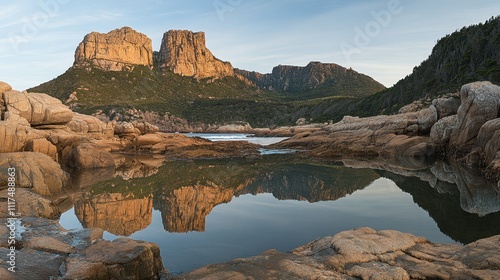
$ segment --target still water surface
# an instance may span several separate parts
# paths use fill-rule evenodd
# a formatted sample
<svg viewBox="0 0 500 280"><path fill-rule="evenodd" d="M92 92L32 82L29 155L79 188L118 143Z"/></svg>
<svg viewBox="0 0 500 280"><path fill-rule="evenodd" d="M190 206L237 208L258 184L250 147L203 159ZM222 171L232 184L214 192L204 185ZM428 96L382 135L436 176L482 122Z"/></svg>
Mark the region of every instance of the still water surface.
<svg viewBox="0 0 500 280"><path fill-rule="evenodd" d="M498 190L481 192L481 199L465 198L468 202L464 207L464 198L459 187L445 181L446 191L442 191L443 184L437 189L421 178L431 174L428 170L411 171L418 176L403 176L395 173L367 168L350 168L338 163L316 161L300 158L295 155L267 155L257 159L221 160L187 160L165 161L161 158L153 165L151 159L131 158L126 167L102 176L99 182L95 182L95 174L91 185L85 186L81 194L75 196L74 208L63 214L60 221L64 228L100 227L105 230L105 238L111 240L121 235L157 243L160 247L165 266L173 273L181 273L212 263L223 262L236 258L257 255L268 249L287 251L320 237L332 235L344 230L367 226L377 229L394 229L425 237L433 242L448 243L469 243L481 238L500 233L500 213L494 206L498 201ZM469 213L478 208L483 201L489 208L479 213Z"/></svg>

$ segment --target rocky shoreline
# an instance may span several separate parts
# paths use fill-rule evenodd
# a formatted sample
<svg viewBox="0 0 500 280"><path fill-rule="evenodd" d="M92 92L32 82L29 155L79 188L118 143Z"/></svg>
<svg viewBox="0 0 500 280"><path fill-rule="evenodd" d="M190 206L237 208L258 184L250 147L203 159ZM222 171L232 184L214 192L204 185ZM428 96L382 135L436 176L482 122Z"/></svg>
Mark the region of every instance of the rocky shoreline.
<svg viewBox="0 0 500 280"><path fill-rule="evenodd" d="M102 239L103 229L88 229L73 231L64 230L56 221L67 208L66 203L76 190L72 189L75 185L79 188L92 184L101 172L118 170L126 163L125 155L147 154L151 157L158 154L165 158L217 158L258 156L260 146L243 142L213 142L200 138L193 138L178 134L160 133L158 127L143 121L105 123L94 117L73 112L59 100L42 93L31 93L15 91L7 84L0 81L0 142L0 205L5 211L0 212L0 222L17 229L13 231L22 236L14 245L6 242L11 230L7 227L1 227L2 236L6 237L0 245L1 258L0 278L5 279L67 279L162 279L168 277L156 244L124 238L120 238L112 242ZM17 256L16 273L8 271L9 252ZM14 170L15 189L11 192L8 187L11 180L7 170ZM15 200L15 213L7 211L10 206L9 199L12 195ZM69 175L75 170L84 171L77 178ZM23 223L13 224L14 219ZM137 171L147 172L146 168Z"/></svg>
<svg viewBox="0 0 500 280"><path fill-rule="evenodd" d="M0 82L0 171L0 203L4 209L8 209L8 169L16 169L16 212L22 213L22 224L25 229L15 249L19 262L16 277L40 279L165 279L169 277L164 267L156 244L121 237L113 242L102 240L102 229L65 230L54 220L59 218L71 193L74 180L79 180L79 186L92 184L96 172L119 168L125 164L124 154L159 155L163 158L203 158L258 157L260 146L243 142L213 142L199 138L192 138L179 134L162 133L158 127L145 121L119 122L111 121L106 123L95 117L76 113L56 99L45 94L14 91L8 84ZM344 158L375 157L411 164L424 160L438 158L469 168L480 168L484 176L498 187L491 192L499 193L500 184L500 88L488 82L477 82L463 86L458 100L457 96L435 99L428 108L404 107L398 115L361 118L348 116L338 123L310 125L299 122L297 126L273 129L251 129L253 133L263 136L294 136L272 147L305 150L305 155L322 158ZM174 279L218 279L222 278L247 279L267 279L271 278L288 279L415 279L498 279L500 274L499 235L477 241L466 246L433 244L423 238L390 230L377 231L363 227L311 242L286 254L271 250L259 256L204 267ZM437 189L440 182L455 180L457 185L461 184L464 193L470 193L470 179L441 172L436 176L419 175L432 179ZM6 238L0 244L0 279L16 279L7 269L7 255L11 250ZM69 176L72 170L90 170L90 175L77 178ZM8 211L2 211L0 219L5 225L9 223ZM9 235L9 228L2 227L2 236ZM227 126L225 132L238 130L238 127ZM478 209L484 214L497 209ZM345 160L346 164L361 165L352 160ZM386 171L392 167L382 166Z"/></svg>
<svg viewBox="0 0 500 280"><path fill-rule="evenodd" d="M297 248L288 253L284 253L273 250L269 250L258 256L248 258L238 259L221 264L209 265L173 279L497 279L500 275L500 258L497 253L500 248L500 235L480 240L465 246L453 244L445 245L432 243L421 237L417 237L411 234L390 230L377 231L370 228L360 228L353 230L345 231L333 236L325 237L311 242Z"/></svg>
<svg viewBox="0 0 500 280"><path fill-rule="evenodd" d="M485 177L500 186L500 87L487 82L475 82L463 86L459 94L460 99L456 96L435 99L429 107L421 109L413 104L402 108L399 114L393 115L383 115L363 118L346 116L339 122L325 126L317 131L298 133L289 139L274 145L275 148L305 149L310 156L326 158L375 157L404 160L425 159L440 159L450 161L456 161L467 168L479 168Z"/></svg>

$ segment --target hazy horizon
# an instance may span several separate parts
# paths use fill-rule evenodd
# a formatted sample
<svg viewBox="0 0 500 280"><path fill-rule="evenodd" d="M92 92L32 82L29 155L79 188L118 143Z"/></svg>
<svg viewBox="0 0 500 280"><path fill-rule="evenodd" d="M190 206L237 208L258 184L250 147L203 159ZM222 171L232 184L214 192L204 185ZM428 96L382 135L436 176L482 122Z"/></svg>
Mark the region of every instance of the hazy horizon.
<svg viewBox="0 0 500 280"><path fill-rule="evenodd" d="M500 14L500 2L491 0L469 1L414 1L410 0L338 1L316 0L311 1L299 0L252 1L244 0L182 1L152 0L139 2L127 1L94 1L80 2L69 0L45 0L35 1L23 0L4 5L0 13L0 41L3 46L0 50L0 80L11 84L15 89L22 90L53 79L72 66L75 49L86 34L94 31L104 33L124 26L128 26L152 39L153 49L158 51L163 33L171 29L183 29L205 32L207 46L218 59L231 62L233 67L267 74L278 64L304 66L311 61L338 64L370 76L388 87L412 72L413 67L418 65L429 56L437 40L463 27L484 22L493 16Z"/></svg>

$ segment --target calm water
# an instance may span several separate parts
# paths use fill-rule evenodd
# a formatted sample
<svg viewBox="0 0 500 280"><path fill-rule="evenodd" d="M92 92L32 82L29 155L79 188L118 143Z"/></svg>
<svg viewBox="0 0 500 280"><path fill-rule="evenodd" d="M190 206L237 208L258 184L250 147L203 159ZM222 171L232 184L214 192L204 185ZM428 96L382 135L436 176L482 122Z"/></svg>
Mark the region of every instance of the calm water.
<svg viewBox="0 0 500 280"><path fill-rule="evenodd" d="M188 133L184 135L191 137L199 137L207 139L213 141L246 141L252 143L266 146L271 144L276 143L289 138L290 137L256 137L252 134L245 134L241 133L229 134L207 133Z"/></svg>
<svg viewBox="0 0 500 280"><path fill-rule="evenodd" d="M348 229L367 226L377 229L394 229L423 236L434 242L447 243L468 243L484 237L500 234L500 202L498 189L483 182L476 186L468 186L464 193L462 183L454 184L440 176L456 174L446 166L433 165L418 169L400 168L391 172L366 168L367 163L348 163L356 169L336 163L300 159L295 155L266 155L258 159L165 161L161 158L131 158L124 168L102 173L99 179L86 180L86 174L80 174L78 183L84 186L83 192L75 196L74 207L62 215L60 222L66 228L99 227L104 228L106 240L126 236L159 244L165 266L173 273L185 272L207 264L227 261L236 258L257 255L270 248L287 251L312 240Z"/></svg>

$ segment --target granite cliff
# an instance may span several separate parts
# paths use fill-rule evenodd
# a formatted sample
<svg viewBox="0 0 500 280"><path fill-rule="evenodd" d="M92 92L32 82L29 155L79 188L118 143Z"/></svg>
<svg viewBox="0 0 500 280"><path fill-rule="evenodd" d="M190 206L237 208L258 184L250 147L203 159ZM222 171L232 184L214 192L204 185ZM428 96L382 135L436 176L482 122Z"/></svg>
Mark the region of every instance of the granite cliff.
<svg viewBox="0 0 500 280"><path fill-rule="evenodd" d="M194 77L198 79L207 78L221 78L229 76L234 76L234 70L231 63L221 61L214 56L206 46L205 41L205 32L194 32L186 30L170 30L164 34L159 52L155 54L155 62L162 68L168 68L176 74Z"/></svg>
<svg viewBox="0 0 500 280"><path fill-rule="evenodd" d="M121 71L129 69L134 65L153 66L153 59L152 40L145 35L136 31L129 27L124 27L112 31L106 34L95 32L86 35L83 40L78 46L75 52L75 56L74 67L80 67L93 66L108 71Z"/></svg>
<svg viewBox="0 0 500 280"><path fill-rule="evenodd" d="M318 97L327 99L336 104L376 93L385 87L370 77L334 64L310 63L307 67L277 66L270 75L234 69L231 63L217 59L206 46L205 33L185 30L171 30L164 33L159 51L153 51L150 38L128 27L124 27L105 34L94 32L86 35L75 51L75 60L73 66L60 76L29 90L47 93L65 103L75 112L100 115L111 120L144 119L150 112L159 116L157 126L179 128L178 119L183 127L193 128L216 127L241 122L260 127L294 124L299 118L317 118L307 108L321 103Z"/></svg>

